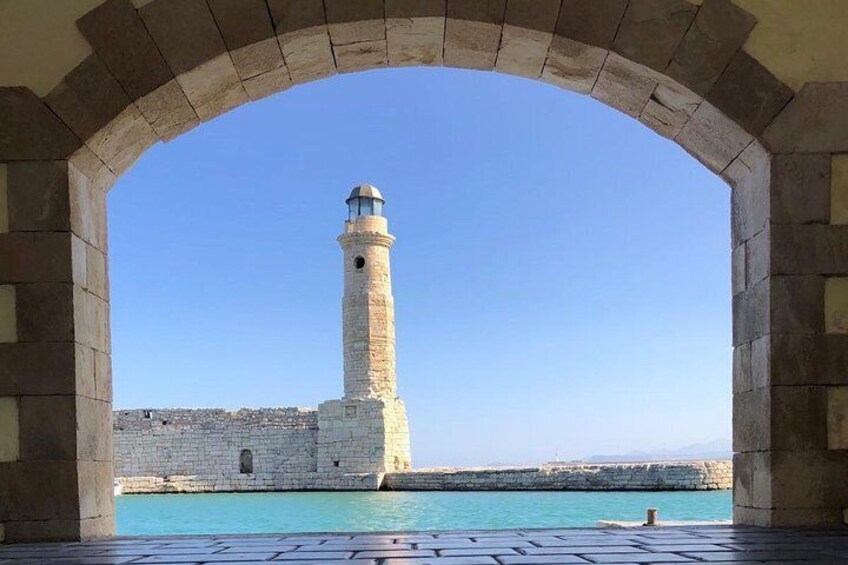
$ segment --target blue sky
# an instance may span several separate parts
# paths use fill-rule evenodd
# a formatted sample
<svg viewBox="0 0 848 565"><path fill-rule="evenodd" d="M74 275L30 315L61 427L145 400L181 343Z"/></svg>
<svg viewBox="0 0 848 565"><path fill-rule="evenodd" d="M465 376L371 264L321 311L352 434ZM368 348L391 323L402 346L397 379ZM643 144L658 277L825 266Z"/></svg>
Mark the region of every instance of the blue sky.
<svg viewBox="0 0 848 565"><path fill-rule="evenodd" d="M731 400L729 188L679 148L637 122L593 100L541 83L504 75L445 69L393 69L346 75L298 87L231 112L171 142L153 147L118 183L109 197L115 407L208 407L313 406L342 394L341 334L342 254L335 240L346 217L344 199L353 185L369 181L383 190L391 232L398 238L392 254L397 323L399 388L410 415L414 465L528 463L639 449L654 450L730 437Z"/></svg>

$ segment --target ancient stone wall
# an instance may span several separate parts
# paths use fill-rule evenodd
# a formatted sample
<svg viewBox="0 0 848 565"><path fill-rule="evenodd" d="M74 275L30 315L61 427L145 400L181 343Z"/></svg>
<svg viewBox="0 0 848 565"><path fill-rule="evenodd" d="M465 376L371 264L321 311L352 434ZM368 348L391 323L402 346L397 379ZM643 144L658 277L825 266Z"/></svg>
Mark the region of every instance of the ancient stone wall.
<svg viewBox="0 0 848 565"><path fill-rule="evenodd" d="M389 490L615 490L719 490L732 488L732 461L685 461L680 462L577 464L552 464L539 467L507 468L481 468L463 469L451 468L429 469L396 473L386 473L382 488Z"/></svg>

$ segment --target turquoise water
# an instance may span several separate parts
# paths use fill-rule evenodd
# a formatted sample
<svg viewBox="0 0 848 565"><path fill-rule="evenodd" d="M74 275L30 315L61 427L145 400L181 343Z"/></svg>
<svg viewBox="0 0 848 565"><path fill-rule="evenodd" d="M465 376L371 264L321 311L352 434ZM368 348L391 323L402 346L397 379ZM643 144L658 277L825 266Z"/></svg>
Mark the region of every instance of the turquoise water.
<svg viewBox="0 0 848 565"><path fill-rule="evenodd" d="M124 535L198 534L209 533L282 533L355 531L481 529L567 527L593 527L602 519L642 521L647 507L658 507L661 520L725 520L731 518L732 495L730 491L707 492L347 492L127 495L117 497L117 533Z"/></svg>

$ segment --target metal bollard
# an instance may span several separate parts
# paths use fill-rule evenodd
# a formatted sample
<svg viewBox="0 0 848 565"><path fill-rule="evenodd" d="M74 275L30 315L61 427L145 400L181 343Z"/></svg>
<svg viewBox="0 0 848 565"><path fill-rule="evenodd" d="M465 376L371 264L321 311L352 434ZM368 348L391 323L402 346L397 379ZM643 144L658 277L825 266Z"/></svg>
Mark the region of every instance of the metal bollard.
<svg viewBox="0 0 848 565"><path fill-rule="evenodd" d="M647 517L646 522L643 526L657 526L657 514L658 512L656 508L647 508Z"/></svg>

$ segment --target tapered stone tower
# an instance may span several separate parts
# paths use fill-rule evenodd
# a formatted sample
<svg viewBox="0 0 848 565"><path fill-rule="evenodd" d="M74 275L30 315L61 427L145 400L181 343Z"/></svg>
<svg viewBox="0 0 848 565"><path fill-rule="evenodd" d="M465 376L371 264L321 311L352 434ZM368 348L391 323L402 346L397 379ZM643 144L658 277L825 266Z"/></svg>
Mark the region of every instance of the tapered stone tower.
<svg viewBox="0 0 848 565"><path fill-rule="evenodd" d="M347 200L349 214L343 233L338 239L344 253L343 342L344 356L344 396L342 400L324 402L319 408L318 470L326 472L338 471L348 473L380 473L403 470L410 467L409 429L404 404L398 397L395 367L395 326L389 255L395 238L388 233L387 221L383 214L384 199L377 188L370 185L361 185L353 190Z"/></svg>

